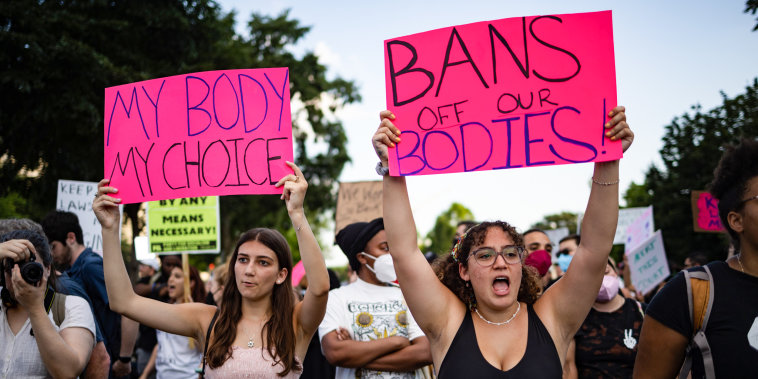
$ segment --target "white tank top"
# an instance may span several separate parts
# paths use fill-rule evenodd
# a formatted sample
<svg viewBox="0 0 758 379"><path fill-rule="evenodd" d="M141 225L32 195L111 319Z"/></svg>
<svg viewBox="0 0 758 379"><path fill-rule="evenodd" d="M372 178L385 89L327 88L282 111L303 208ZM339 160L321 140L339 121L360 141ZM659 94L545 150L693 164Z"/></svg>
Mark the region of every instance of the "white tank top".
<svg viewBox="0 0 758 379"><path fill-rule="evenodd" d="M196 379L198 375L195 370L201 366L202 352L199 348L198 343L194 342L195 349L190 348L188 337L172 334L157 330L158 352L156 362L156 379Z"/></svg>

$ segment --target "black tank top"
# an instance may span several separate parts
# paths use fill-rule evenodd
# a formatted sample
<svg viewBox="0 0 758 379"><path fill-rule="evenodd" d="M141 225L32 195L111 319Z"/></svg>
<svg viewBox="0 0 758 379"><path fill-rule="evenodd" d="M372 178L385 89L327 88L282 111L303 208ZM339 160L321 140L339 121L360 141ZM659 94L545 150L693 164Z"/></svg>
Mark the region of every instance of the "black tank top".
<svg viewBox="0 0 758 379"><path fill-rule="evenodd" d="M471 312L467 312L458 330L440 367L438 379L455 378L562 378L562 366L554 342L541 321L534 311L531 305L527 305L528 319L528 333L526 350L521 360L511 370L503 371L491 365L482 355L476 337Z"/></svg>

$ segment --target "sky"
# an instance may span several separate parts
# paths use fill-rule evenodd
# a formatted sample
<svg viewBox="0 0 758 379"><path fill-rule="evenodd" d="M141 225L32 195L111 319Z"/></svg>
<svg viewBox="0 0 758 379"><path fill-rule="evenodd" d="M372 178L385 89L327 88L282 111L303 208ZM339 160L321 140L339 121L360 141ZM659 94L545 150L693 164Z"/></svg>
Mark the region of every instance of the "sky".
<svg viewBox="0 0 758 379"><path fill-rule="evenodd" d="M641 183L650 165L662 166L659 153L666 125L699 103L705 111L722 103L721 91L730 97L742 93L758 74L758 32L752 32L756 16L743 13L745 0L697 1L478 1L389 1L375 2L353 1L266 1L221 0L224 11L236 10L237 32L247 34L246 24L253 12L274 16L289 8L291 17L312 29L292 50L296 55L313 50L327 67L330 79L337 76L357 82L363 101L340 110L337 114L348 135L348 151L352 160L343 171L339 181L380 180L374 170L377 161L370 140L379 123L378 112L386 108L385 96L383 40L450 26L513 17L612 10L618 103L627 107L627 120L635 134L634 144L621 160L620 191L622 195L631 182ZM437 216L456 201L469 208L478 221L503 219L523 231L547 215L566 211L583 213L589 195L592 163L413 177L406 179L418 231L424 235L431 229ZM321 236L328 262L336 263L344 258L332 252L333 235Z"/></svg>

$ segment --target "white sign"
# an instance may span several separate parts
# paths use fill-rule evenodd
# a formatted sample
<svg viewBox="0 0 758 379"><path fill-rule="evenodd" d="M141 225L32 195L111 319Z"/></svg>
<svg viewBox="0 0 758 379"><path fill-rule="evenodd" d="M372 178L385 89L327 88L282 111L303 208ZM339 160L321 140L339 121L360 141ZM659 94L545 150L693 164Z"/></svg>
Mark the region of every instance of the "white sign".
<svg viewBox="0 0 758 379"><path fill-rule="evenodd" d="M642 243L636 248L626 253L630 268L632 283L639 293L647 293L668 277L670 273L664 248L661 232L658 230L649 238Z"/></svg>
<svg viewBox="0 0 758 379"><path fill-rule="evenodd" d="M56 204L56 210L74 213L78 218L83 234L83 241L85 246L102 255L102 238L101 227L92 210L92 203L97 192L97 182L90 182L67 180L58 180L58 186ZM123 211L123 206L119 206L119 210Z"/></svg>
<svg viewBox="0 0 758 379"><path fill-rule="evenodd" d="M653 209L650 205L645 212L638 218L630 224L626 230L624 243L625 247L625 253L637 247L651 236L652 236L655 229L653 217Z"/></svg>
<svg viewBox="0 0 758 379"><path fill-rule="evenodd" d="M624 244L626 239L625 233L630 224L631 224L641 216L649 207L637 207L633 208L620 209L619 212L617 227L614 239L613 244ZM580 213L577 217L577 233L580 233L581 225L583 217L583 213Z"/></svg>
<svg viewBox="0 0 758 379"><path fill-rule="evenodd" d="M544 231L550 240L553 247L551 255L552 260L555 262L558 251L559 241L563 238L569 235L569 229L566 227L556 228L558 229L546 230Z"/></svg>

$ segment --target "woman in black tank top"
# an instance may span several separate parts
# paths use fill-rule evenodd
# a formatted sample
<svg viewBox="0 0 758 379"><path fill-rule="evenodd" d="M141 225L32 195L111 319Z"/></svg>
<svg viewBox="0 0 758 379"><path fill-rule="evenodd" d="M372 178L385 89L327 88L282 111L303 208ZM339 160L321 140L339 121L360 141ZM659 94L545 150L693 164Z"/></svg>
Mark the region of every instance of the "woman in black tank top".
<svg viewBox="0 0 758 379"><path fill-rule="evenodd" d="M417 235L404 178L384 175L383 208L386 233L399 283L412 315L429 338L435 368L440 378L474 377L478 378L561 377L561 369L570 340L586 316L598 293L607 259L613 243L618 216L618 161L595 163L591 192L582 226L583 235L570 266L565 275L538 299L539 284L536 272L522 264L526 254L522 236L510 225L501 221L483 223L473 227L459 239L451 253L432 270L417 247ZM400 142L400 132L393 123L395 116L388 110L380 113L381 123L373 138L373 145L383 167L388 167L388 147ZM624 152L631 144L634 135L628 127L624 107L617 107L610 111L605 127L607 142L620 141ZM492 189L489 193L500 195L503 189Z"/></svg>

